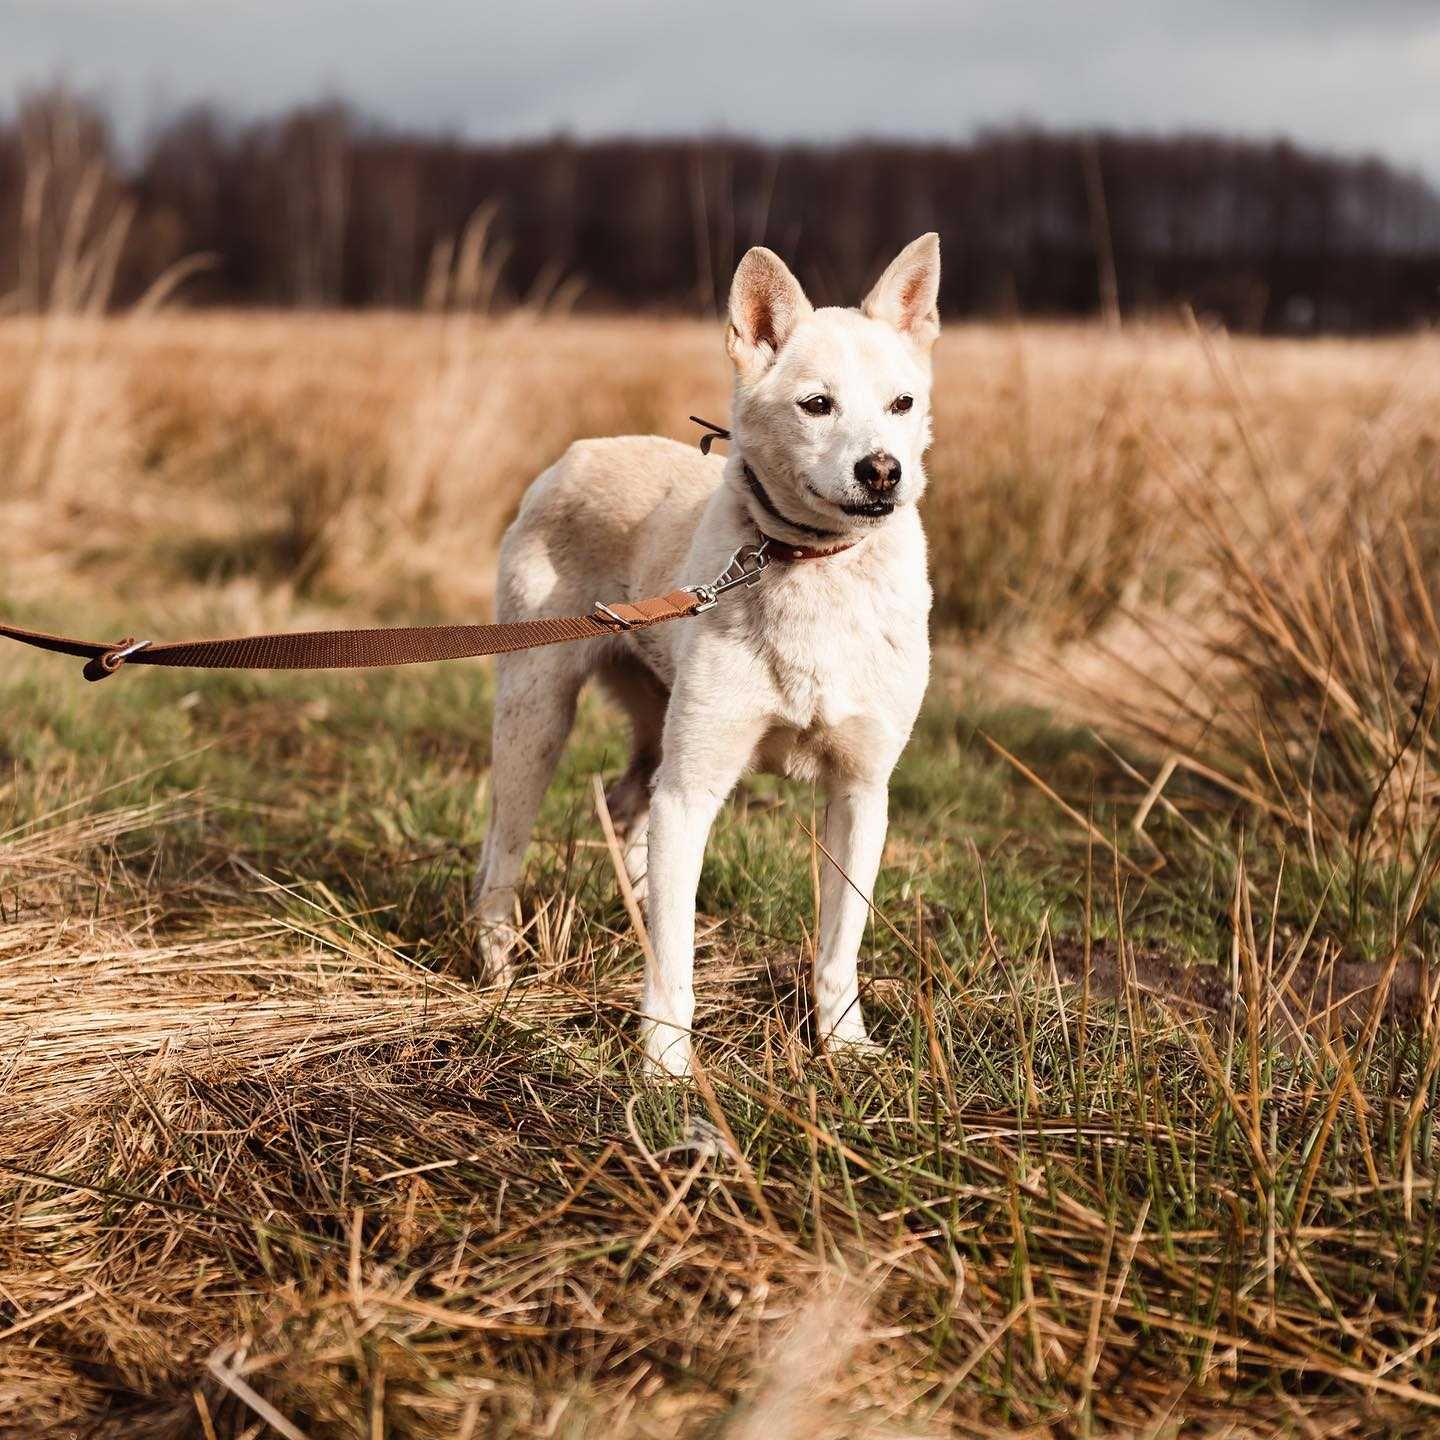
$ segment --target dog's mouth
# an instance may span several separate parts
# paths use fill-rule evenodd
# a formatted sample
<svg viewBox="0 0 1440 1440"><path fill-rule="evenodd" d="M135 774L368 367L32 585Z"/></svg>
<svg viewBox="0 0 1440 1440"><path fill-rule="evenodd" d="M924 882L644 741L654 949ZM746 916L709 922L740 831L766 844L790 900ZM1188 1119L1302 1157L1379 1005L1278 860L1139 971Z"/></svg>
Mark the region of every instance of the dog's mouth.
<svg viewBox="0 0 1440 1440"><path fill-rule="evenodd" d="M899 502L892 499L880 499L862 502L848 502L836 500L826 496L807 481L805 486L812 496L828 509L837 510L849 518L858 519L881 520L892 514L899 507Z"/></svg>

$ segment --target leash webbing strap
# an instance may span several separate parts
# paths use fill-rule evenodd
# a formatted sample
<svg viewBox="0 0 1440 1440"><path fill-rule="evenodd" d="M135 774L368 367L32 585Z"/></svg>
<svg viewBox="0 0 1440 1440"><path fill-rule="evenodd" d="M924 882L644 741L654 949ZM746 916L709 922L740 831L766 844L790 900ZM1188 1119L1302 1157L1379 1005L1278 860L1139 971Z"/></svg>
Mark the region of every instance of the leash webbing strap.
<svg viewBox="0 0 1440 1440"><path fill-rule="evenodd" d="M35 648L85 659L84 676L91 681L103 680L126 664L211 669L293 670L374 668L481 657L560 643L605 637L690 616L705 606L704 596L679 588L661 596L604 606L589 615L546 618L487 625L456 625L303 632L153 644L128 639L117 643L83 641L0 624L0 636Z"/></svg>
<svg viewBox="0 0 1440 1440"><path fill-rule="evenodd" d="M722 574L711 584L612 606L597 602L592 614L480 625L454 625L299 632L155 644L130 638L112 644L72 639L0 623L0 636L38 649L85 659L84 676L89 681L104 680L126 664L208 669L294 670L390 667L480 657L617 634L693 615L711 607L720 593L754 583L768 559L790 562L827 558L852 547L854 542L824 549L778 542L761 532L758 544L737 548ZM699 445L707 455L714 440L731 438L725 427L691 416L706 432ZM744 470L752 487L759 485L748 465Z"/></svg>

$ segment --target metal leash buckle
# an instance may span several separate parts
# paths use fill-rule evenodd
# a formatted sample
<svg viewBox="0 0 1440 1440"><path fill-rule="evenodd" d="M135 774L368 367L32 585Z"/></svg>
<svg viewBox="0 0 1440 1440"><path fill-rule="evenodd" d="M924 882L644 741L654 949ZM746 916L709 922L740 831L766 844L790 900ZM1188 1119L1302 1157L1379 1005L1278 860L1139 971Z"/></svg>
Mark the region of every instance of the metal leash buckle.
<svg viewBox="0 0 1440 1440"><path fill-rule="evenodd" d="M712 608L720 595L739 586L750 586L756 583L770 562L767 553L769 542L763 538L756 544L745 544L735 550L719 576L709 584L689 587L701 602L696 608L695 614Z"/></svg>
<svg viewBox="0 0 1440 1440"><path fill-rule="evenodd" d="M627 620L607 605L597 600L594 604L594 611L604 618L612 622L622 630L629 630L633 628L633 623Z"/></svg>

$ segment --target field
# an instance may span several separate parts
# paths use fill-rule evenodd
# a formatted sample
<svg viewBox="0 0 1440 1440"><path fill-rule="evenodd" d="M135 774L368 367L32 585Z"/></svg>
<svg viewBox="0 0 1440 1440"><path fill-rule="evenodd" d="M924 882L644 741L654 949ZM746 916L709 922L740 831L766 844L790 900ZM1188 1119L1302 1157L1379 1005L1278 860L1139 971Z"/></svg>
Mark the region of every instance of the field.
<svg viewBox="0 0 1440 1440"><path fill-rule="evenodd" d="M1180 323L1169 327L953 326L940 343L928 519L937 596L933 693L894 787L892 834L861 969L881 1058L839 1071L811 1048L805 977L816 920L815 799L806 789L749 781L719 823L703 876L697 1083L647 1087L634 1048L640 956L597 819L593 783L624 763L617 718L591 700L543 818L524 897L531 952L519 987L505 996L452 979L486 810L489 676L485 663L315 678L132 671L90 688L72 661L0 649L0 1435L718 1437L734 1440L959 1434L1404 1436L1440 1428L1440 966L1440 723L1440 340L1246 342ZM727 375L717 326L565 317L187 315L0 320L0 617L38 628L114 638L488 617L495 543L529 478L576 436L651 430L692 438L689 413L725 419Z"/></svg>

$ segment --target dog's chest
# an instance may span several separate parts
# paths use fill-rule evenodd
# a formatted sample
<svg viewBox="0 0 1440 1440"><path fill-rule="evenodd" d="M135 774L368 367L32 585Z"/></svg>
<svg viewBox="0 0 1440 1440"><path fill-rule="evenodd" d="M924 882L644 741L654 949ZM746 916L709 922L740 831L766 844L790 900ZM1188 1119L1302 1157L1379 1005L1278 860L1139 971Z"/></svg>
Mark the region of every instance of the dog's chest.
<svg viewBox="0 0 1440 1440"><path fill-rule="evenodd" d="M854 771L889 753L909 730L928 671L924 608L917 614L914 595L898 596L872 586L803 584L811 577L794 577L799 583L775 587L756 608L753 641L773 689L773 724L756 753L759 768L808 779L825 770Z"/></svg>
<svg viewBox="0 0 1440 1440"><path fill-rule="evenodd" d="M802 731L832 729L866 706L864 681L878 636L870 624L851 624L849 617L809 615L788 611L773 617L756 635L757 645L775 689L778 717L786 724Z"/></svg>

